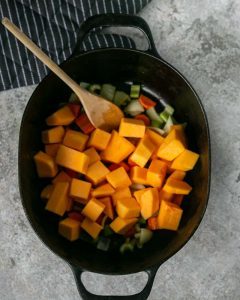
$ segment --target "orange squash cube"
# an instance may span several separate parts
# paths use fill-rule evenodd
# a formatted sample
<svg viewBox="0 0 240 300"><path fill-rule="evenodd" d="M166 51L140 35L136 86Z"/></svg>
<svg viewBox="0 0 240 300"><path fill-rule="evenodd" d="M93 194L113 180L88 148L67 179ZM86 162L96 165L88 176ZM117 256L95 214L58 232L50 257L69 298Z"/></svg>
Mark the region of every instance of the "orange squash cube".
<svg viewBox="0 0 240 300"><path fill-rule="evenodd" d="M180 195L176 194L177 195L174 195L172 202L173 203L179 206L180 207L182 203L182 202L184 199L184 195Z"/></svg>
<svg viewBox="0 0 240 300"><path fill-rule="evenodd" d="M170 179L167 180L163 188L163 190L169 193L178 194L188 195L191 192L192 188L189 184L183 181L178 180L170 178Z"/></svg>
<svg viewBox="0 0 240 300"><path fill-rule="evenodd" d="M124 219L134 218L139 216L140 214L140 207L135 198L130 197L132 198L122 198L117 200L116 209L117 212L120 217Z"/></svg>
<svg viewBox="0 0 240 300"><path fill-rule="evenodd" d="M131 192L129 188L130 187L126 187L124 188L120 188L116 189L115 193L113 195L112 193L112 198L114 206L116 206L118 200L124 198L128 198L132 197Z"/></svg>
<svg viewBox="0 0 240 300"><path fill-rule="evenodd" d="M41 198L46 200L47 198L47 201L50 197L54 188L55 187L51 184L50 184L46 186L42 189L40 196Z"/></svg>
<svg viewBox="0 0 240 300"><path fill-rule="evenodd" d="M70 212L73 208L73 206L74 202L72 198L68 198L67 209L66 207L66 212Z"/></svg>
<svg viewBox="0 0 240 300"><path fill-rule="evenodd" d="M64 135L65 131L63 127L62 126L58 126L47 130L42 131L42 142L45 144L53 144L62 142Z"/></svg>
<svg viewBox="0 0 240 300"><path fill-rule="evenodd" d="M41 151L39 151L35 156L34 154L34 159L37 171L37 173L40 178L49 177L55 177L58 171L58 168L55 162L52 157Z"/></svg>
<svg viewBox="0 0 240 300"><path fill-rule="evenodd" d="M101 161L98 161L90 165L86 173L86 178L87 178L96 185L100 183L105 180L106 176L110 171L108 169Z"/></svg>
<svg viewBox="0 0 240 300"><path fill-rule="evenodd" d="M87 155L83 153L70 148L63 145L61 145L57 153L56 159L56 163L71 170L84 174L86 174L88 167L89 163L89 159Z"/></svg>
<svg viewBox="0 0 240 300"><path fill-rule="evenodd" d="M94 198L93 198L89 200L82 211L83 216L84 215L93 221L96 221L101 214L104 210L105 209L105 205L101 202L98 200Z"/></svg>
<svg viewBox="0 0 240 300"><path fill-rule="evenodd" d="M179 170L175 170L168 178L168 179L172 178L178 180L183 180L185 178L186 174L186 172Z"/></svg>
<svg viewBox="0 0 240 300"><path fill-rule="evenodd" d="M165 179L167 171L167 164L163 162L160 160L152 160L152 161L147 171L147 181L150 186L155 187L161 188L162 185Z"/></svg>
<svg viewBox="0 0 240 300"><path fill-rule="evenodd" d="M96 128L91 134L88 144L88 147L93 147L99 150L105 150L110 140L111 136L111 134L98 128Z"/></svg>
<svg viewBox="0 0 240 300"><path fill-rule="evenodd" d="M173 201L172 200L174 196L174 195L173 193L169 193L165 191L162 189L161 189L159 193L159 198L161 203L161 200L169 201Z"/></svg>
<svg viewBox="0 0 240 300"><path fill-rule="evenodd" d="M133 183L142 184L144 185L148 185L147 176L147 170L146 168L142 168L137 166L133 166L135 167L132 167L130 173L130 177Z"/></svg>
<svg viewBox="0 0 240 300"><path fill-rule="evenodd" d="M81 203L86 204L90 193L91 187L92 186L91 183L81 180L74 178L72 178L71 181L69 193L70 197L71 197L76 201Z"/></svg>
<svg viewBox="0 0 240 300"><path fill-rule="evenodd" d="M146 130L146 134L157 147L158 149L164 141L164 137L161 136L161 135L154 131L147 128Z"/></svg>
<svg viewBox="0 0 240 300"><path fill-rule="evenodd" d="M136 224L138 219L137 218L125 219L124 219L120 217L116 217L113 222L109 225L110 227L115 233L123 235L132 227Z"/></svg>
<svg viewBox="0 0 240 300"><path fill-rule="evenodd" d="M113 220L114 216L114 212L112 204L111 199L110 197L106 197L104 198L100 198L99 201L103 203L105 205L104 212L109 218Z"/></svg>
<svg viewBox="0 0 240 300"><path fill-rule="evenodd" d="M187 171L192 170L197 162L200 155L189 150L184 150L172 163L171 168L174 169L178 170Z"/></svg>
<svg viewBox="0 0 240 300"><path fill-rule="evenodd" d="M58 233L67 239L71 241L74 241L78 239L80 235L80 228L81 223L80 222L70 218L67 218L59 222Z"/></svg>
<svg viewBox="0 0 240 300"><path fill-rule="evenodd" d="M181 141L174 139L167 144L160 146L159 151L158 149L157 155L158 157L166 160L171 161L173 160L182 153L185 149L185 148Z"/></svg>
<svg viewBox="0 0 240 300"><path fill-rule="evenodd" d="M69 125L70 124L74 121L75 117L70 108L68 107L70 106L64 106L55 112L46 119L46 124L49 126L65 125Z"/></svg>
<svg viewBox="0 0 240 300"><path fill-rule="evenodd" d="M144 219L147 219L153 216L158 212L159 208L159 196L158 189L156 188L149 188L141 195L139 203L140 203L141 210L141 214Z"/></svg>
<svg viewBox="0 0 240 300"><path fill-rule="evenodd" d="M149 189L151 188L144 188L146 189L142 189L134 192L133 194L138 203L140 204L141 196Z"/></svg>
<svg viewBox="0 0 240 300"><path fill-rule="evenodd" d="M66 172L62 171L52 180L53 185L54 184L57 182L71 182L71 178Z"/></svg>
<svg viewBox="0 0 240 300"><path fill-rule="evenodd" d="M102 226L95 222L94 222L91 220L87 218L85 218L81 224L81 228L85 230L93 239L96 239L103 228Z"/></svg>
<svg viewBox="0 0 240 300"><path fill-rule="evenodd" d="M89 157L89 165L90 165L100 160L100 157L96 150L92 147L88 149L83 152L84 153Z"/></svg>
<svg viewBox="0 0 240 300"><path fill-rule="evenodd" d="M71 148L79 151L83 151L84 150L88 139L88 135L86 135L80 132L73 130L69 130L71 129L67 130L63 140L63 145L64 145Z"/></svg>
<svg viewBox="0 0 240 300"><path fill-rule="evenodd" d="M134 152L131 155L129 159L134 163L139 166L143 168L146 164L150 158L152 154L156 148L155 144L153 144L150 138L146 135L140 140L140 141Z"/></svg>
<svg viewBox="0 0 240 300"><path fill-rule="evenodd" d="M109 183L115 188L121 188L130 186L132 183L127 173L123 167L121 167L113 171L108 174L107 174L106 178Z"/></svg>
<svg viewBox="0 0 240 300"><path fill-rule="evenodd" d="M104 197L112 195L115 191L115 190L109 183L105 183L107 184L104 184L94 189L91 193L92 196L97 198L100 197Z"/></svg>
<svg viewBox="0 0 240 300"><path fill-rule="evenodd" d="M183 210L177 206L177 205L167 201L163 200L162 199L160 206L160 208L158 218L158 225L159 229L164 229L176 231L178 229L180 221L182 216Z"/></svg>
<svg viewBox="0 0 240 300"><path fill-rule="evenodd" d="M177 140L181 142L184 145L185 149L187 145L187 141L183 126L181 125L173 125L170 131L164 140L164 143L167 144L171 142L173 140Z"/></svg>
<svg viewBox="0 0 240 300"><path fill-rule="evenodd" d="M119 163L129 156L134 150L135 148L136 147L125 138L120 136L116 131L112 131L111 138L106 149L101 153L101 158L104 160L114 163Z"/></svg>
<svg viewBox="0 0 240 300"><path fill-rule="evenodd" d="M69 184L68 182L57 182L54 186L54 188L49 199L45 208L45 209L58 215L63 216L67 209L68 204L69 200L68 196Z"/></svg>
<svg viewBox="0 0 240 300"><path fill-rule="evenodd" d="M45 146L45 150L46 154L47 154L52 157L55 158L60 145L60 143L55 143L57 144L46 144Z"/></svg>
<svg viewBox="0 0 240 300"><path fill-rule="evenodd" d="M146 127L144 122L141 120L134 119L128 118L122 118L120 124L119 130L119 134L120 136L137 138L141 138L144 136Z"/></svg>

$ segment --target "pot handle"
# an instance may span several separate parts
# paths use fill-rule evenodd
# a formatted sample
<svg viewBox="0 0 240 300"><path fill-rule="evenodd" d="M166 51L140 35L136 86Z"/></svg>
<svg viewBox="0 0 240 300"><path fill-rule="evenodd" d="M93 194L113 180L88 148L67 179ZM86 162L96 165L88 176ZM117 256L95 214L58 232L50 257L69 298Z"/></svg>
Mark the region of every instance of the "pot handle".
<svg viewBox="0 0 240 300"><path fill-rule="evenodd" d="M135 300L146 300L148 297L151 291L155 276L159 266L155 266L145 271L148 275L148 279L147 283L142 291L138 293L133 295L119 296L113 296L101 295L101 296L93 294L86 289L82 282L81 277L81 276L84 271L78 268L71 265L72 270L74 274L78 290L81 297L85 300L118 300L122 299Z"/></svg>
<svg viewBox="0 0 240 300"><path fill-rule="evenodd" d="M155 46L150 28L144 19L138 16L125 14L118 14L109 13L105 14L94 15L81 24L80 29L78 35L77 42L73 52L72 56L77 55L79 52L80 47L88 33L95 28L104 27L133 27L138 29L144 33L148 41L148 50L144 51L160 58Z"/></svg>

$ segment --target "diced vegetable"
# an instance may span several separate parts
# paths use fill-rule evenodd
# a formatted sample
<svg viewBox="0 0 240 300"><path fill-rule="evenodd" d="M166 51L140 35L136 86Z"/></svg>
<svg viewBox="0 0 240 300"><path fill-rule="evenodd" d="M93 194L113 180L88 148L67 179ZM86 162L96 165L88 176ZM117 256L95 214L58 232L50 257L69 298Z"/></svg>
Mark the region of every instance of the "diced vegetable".
<svg viewBox="0 0 240 300"><path fill-rule="evenodd" d="M137 218L134 218L124 219L120 217L118 217L114 219L114 220L110 225L110 227L114 232L119 234L122 235L125 233L133 226L137 223Z"/></svg>
<svg viewBox="0 0 240 300"><path fill-rule="evenodd" d="M156 213L158 212L159 208L159 196L157 188L148 188L141 196L139 202L141 209L141 216L145 219L147 219L151 217Z"/></svg>
<svg viewBox="0 0 240 300"><path fill-rule="evenodd" d="M163 136L165 135L165 133L162 129L155 127L153 127L149 126L148 128L153 131L154 131L160 135Z"/></svg>
<svg viewBox="0 0 240 300"><path fill-rule="evenodd" d="M86 178L91 181L94 185L96 185L104 181L106 177L106 175L110 172L106 166L100 161L97 161L89 166L86 173Z"/></svg>
<svg viewBox="0 0 240 300"><path fill-rule="evenodd" d="M80 113L81 109L81 108L80 104L73 103L69 103L68 105L70 109L76 118L77 117L78 117Z"/></svg>
<svg viewBox="0 0 240 300"><path fill-rule="evenodd" d="M148 228L151 230L157 230L158 228L158 217L152 217L148 219L147 222Z"/></svg>
<svg viewBox="0 0 240 300"><path fill-rule="evenodd" d="M169 116L165 125L163 128L163 129L165 133L169 133L173 124L173 121L171 116Z"/></svg>
<svg viewBox="0 0 240 300"><path fill-rule="evenodd" d="M86 134L88 134L92 132L95 128L90 121L87 116L86 113L82 113L75 121L76 125Z"/></svg>
<svg viewBox="0 0 240 300"><path fill-rule="evenodd" d="M129 197L131 198L126 198L118 199L116 207L116 210L119 216L124 219L128 219L138 217L140 214L140 207L135 198Z"/></svg>
<svg viewBox="0 0 240 300"><path fill-rule="evenodd" d="M107 181L115 188L122 188L130 186L132 182L131 181L127 173L123 167L121 167L107 174L106 177Z"/></svg>
<svg viewBox="0 0 240 300"><path fill-rule="evenodd" d="M125 113L131 115L131 116L135 116L140 114L144 112L144 108L142 106L139 102L138 100L132 100L124 110Z"/></svg>
<svg viewBox="0 0 240 300"><path fill-rule="evenodd" d="M184 150L173 162L171 166L171 168L178 170L187 171L192 170L197 162L198 158L199 158L199 154L193 152L189 150Z"/></svg>
<svg viewBox="0 0 240 300"><path fill-rule="evenodd" d="M74 241L78 239L80 235L80 222L75 220L71 218L67 218L59 222L59 234L71 241Z"/></svg>
<svg viewBox="0 0 240 300"><path fill-rule="evenodd" d="M145 186L142 184L135 183L130 186L130 187L132 191L136 191L140 190L145 189Z"/></svg>
<svg viewBox="0 0 240 300"><path fill-rule="evenodd" d="M112 205L111 199L110 197L106 197L104 198L100 198L99 201L101 202L105 205L104 212L106 215L108 217L113 220L114 216L113 206Z"/></svg>
<svg viewBox="0 0 240 300"><path fill-rule="evenodd" d="M147 180L147 170L146 168L142 168L138 166L134 166L133 168L132 166L130 173L130 177L133 183L138 184L148 185L149 184Z"/></svg>
<svg viewBox="0 0 240 300"><path fill-rule="evenodd" d="M97 84L92 84L91 86L90 84L89 90L90 92L95 94L99 94L101 90L101 85Z"/></svg>
<svg viewBox="0 0 240 300"><path fill-rule="evenodd" d="M93 198L89 200L82 211L83 216L84 215L93 221L96 221L101 214L104 210L105 209L105 205L100 201L94 198Z"/></svg>
<svg viewBox="0 0 240 300"><path fill-rule="evenodd" d="M94 222L91 220L87 218L85 218L82 223L81 226L81 228L85 230L93 239L96 239L100 233L100 232L103 228L102 226L95 222Z"/></svg>
<svg viewBox="0 0 240 300"><path fill-rule="evenodd" d="M42 199L48 200L50 197L54 188L55 187L51 184L50 184L46 186L42 189L40 196Z"/></svg>
<svg viewBox="0 0 240 300"><path fill-rule="evenodd" d="M155 107L156 106L156 102L152 100L146 96L145 96L142 94L141 94L138 100L139 100L140 104L142 105L144 109L148 110Z"/></svg>
<svg viewBox="0 0 240 300"><path fill-rule="evenodd" d="M49 177L55 177L58 171L58 168L55 162L52 157L48 155L41 151L39 151L35 156L34 154L34 159L37 171L37 173L40 178Z"/></svg>
<svg viewBox="0 0 240 300"><path fill-rule="evenodd" d="M95 149L96 148L91 147L89 148L82 153L86 154L89 158L89 165L91 165L91 164L96 162L100 160L100 156L99 155Z"/></svg>
<svg viewBox="0 0 240 300"><path fill-rule="evenodd" d="M107 146L110 140L111 136L111 134L98 128L96 128L91 134L90 138L88 142L88 147L93 147L98 150L102 150L106 149Z"/></svg>
<svg viewBox="0 0 240 300"><path fill-rule="evenodd" d="M164 123L165 122L161 119L156 111L155 107L152 107L148 109L147 108L146 113L151 120L151 121L155 121L158 122L159 126L158 127L162 126Z"/></svg>
<svg viewBox="0 0 240 300"><path fill-rule="evenodd" d="M82 88L87 89L89 89L90 85L90 83L84 82L80 82L80 84L79 84Z"/></svg>
<svg viewBox="0 0 240 300"><path fill-rule="evenodd" d="M51 115L46 119L46 124L49 126L69 125L70 124L74 121L75 117L70 108L68 107L70 106L65 105L65 106L61 108Z"/></svg>
<svg viewBox="0 0 240 300"><path fill-rule="evenodd" d="M119 129L119 135L121 136L128 137L141 138L144 136L146 127L143 121L142 120L138 120L127 118L122 118L121 121Z"/></svg>
<svg viewBox="0 0 240 300"><path fill-rule="evenodd" d="M114 194L115 190L109 183L108 183L101 185L94 189L91 193L92 196L97 198L102 197L110 196L110 195Z"/></svg>
<svg viewBox="0 0 240 300"><path fill-rule="evenodd" d="M66 172L62 171L60 171L56 177L52 180L53 185L54 184L58 182L68 182L70 183L72 179Z"/></svg>
<svg viewBox="0 0 240 300"><path fill-rule="evenodd" d="M138 114L140 115L136 115L134 118L134 119L141 120L144 122L145 126L150 126L151 123L149 118L144 114Z"/></svg>
<svg viewBox="0 0 240 300"><path fill-rule="evenodd" d="M141 228L139 240L139 243L142 245L146 243L152 239L153 233L151 230L145 228Z"/></svg>
<svg viewBox="0 0 240 300"><path fill-rule="evenodd" d="M160 160L152 160L150 165L147 171L147 181L150 186L155 187L161 188L165 179L167 171L167 164L164 162Z"/></svg>
<svg viewBox="0 0 240 300"><path fill-rule="evenodd" d="M111 241L109 238L104 237L100 237L97 243L97 249L104 251L108 251Z"/></svg>
<svg viewBox="0 0 240 300"><path fill-rule="evenodd" d="M105 237L106 236L107 237L113 235L114 233L110 227L108 226L110 225L105 225L103 233Z"/></svg>
<svg viewBox="0 0 240 300"><path fill-rule="evenodd" d="M162 159L169 160L167 161L172 161L178 156L185 150L185 148L181 141L174 139L170 143L166 144L164 142L160 147L157 153L157 156Z"/></svg>
<svg viewBox="0 0 240 300"><path fill-rule="evenodd" d="M177 206L177 205L170 202L168 202L164 200L162 200L160 205L160 209L158 217L158 223L159 229L165 229L172 230L176 231L178 229L180 221L182 216L183 210Z"/></svg>
<svg viewBox="0 0 240 300"><path fill-rule="evenodd" d="M121 253L123 254L129 251L132 252L133 252L134 248L134 245L133 244L129 242L125 242L125 243L121 245L120 250Z"/></svg>
<svg viewBox="0 0 240 300"><path fill-rule="evenodd" d="M120 188L116 189L115 193L113 194L112 195L113 203L115 207L116 205L118 200L122 198L130 198L132 196L129 187L124 187L126 188Z"/></svg>
<svg viewBox="0 0 240 300"><path fill-rule="evenodd" d="M163 188L163 190L169 193L178 194L188 195L191 192L192 188L189 184L183 181L178 180L171 178L167 180Z"/></svg>
<svg viewBox="0 0 240 300"><path fill-rule="evenodd" d="M141 87L141 85L131 85L130 96L132 98L139 98L140 91Z"/></svg>
<svg viewBox="0 0 240 300"><path fill-rule="evenodd" d="M65 131L63 127L64 126L56 126L56 127L46 130L42 131L42 142L45 144L53 144L62 142L62 140L64 136Z"/></svg>
<svg viewBox="0 0 240 300"><path fill-rule="evenodd" d="M55 143L57 144L45 144L45 150L46 154L47 154L52 157L55 158L60 145L60 143Z"/></svg>
<svg viewBox="0 0 240 300"><path fill-rule="evenodd" d="M116 87L110 84L103 84L101 90L100 95L104 98L108 100L112 101L114 97L116 89Z"/></svg>
<svg viewBox="0 0 240 300"><path fill-rule="evenodd" d="M71 148L79 151L83 151L85 148L86 144L88 140L88 135L82 133L78 131L68 129L66 133L63 140L63 145L64 145Z"/></svg>
<svg viewBox="0 0 240 300"><path fill-rule="evenodd" d="M69 193L70 197L74 198L74 200L79 202L85 204L87 203L91 188L91 183L81 180L74 178L71 181Z"/></svg>
<svg viewBox="0 0 240 300"><path fill-rule="evenodd" d="M129 95L122 91L116 91L114 96L113 101L116 105L120 107L128 104L131 100L129 96Z"/></svg>

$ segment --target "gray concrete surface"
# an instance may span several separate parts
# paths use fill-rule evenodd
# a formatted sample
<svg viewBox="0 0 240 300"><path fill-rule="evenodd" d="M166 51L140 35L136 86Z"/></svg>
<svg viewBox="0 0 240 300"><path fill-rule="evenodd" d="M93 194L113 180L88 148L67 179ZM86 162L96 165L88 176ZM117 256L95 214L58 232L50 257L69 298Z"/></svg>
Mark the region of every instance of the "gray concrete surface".
<svg viewBox="0 0 240 300"><path fill-rule="evenodd" d="M195 235L186 246L159 269L149 299L190 300L223 299L236 300L240 299L240 182L240 22L240 2L236 0L197 1L175 0L154 0L141 14L149 23L158 49L163 58L178 68L190 81L196 89L204 104L209 120L212 142L212 185L209 205L203 221ZM38 300L54 299L73 300L79 298L72 274L68 266L46 248L36 236L27 221L20 203L17 179L17 149L19 126L23 110L34 87L28 87L0 93L0 204L0 300ZM83 276L91 291L101 294L133 293L140 290L145 283L146 276L140 274L115 278L87 273Z"/></svg>

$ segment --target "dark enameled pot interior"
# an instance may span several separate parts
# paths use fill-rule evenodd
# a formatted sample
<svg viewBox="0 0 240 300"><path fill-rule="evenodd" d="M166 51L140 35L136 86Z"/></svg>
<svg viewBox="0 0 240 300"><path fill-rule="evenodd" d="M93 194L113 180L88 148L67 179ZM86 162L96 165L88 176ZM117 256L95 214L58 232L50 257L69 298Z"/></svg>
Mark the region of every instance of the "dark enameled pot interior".
<svg viewBox="0 0 240 300"><path fill-rule="evenodd" d="M65 62L62 67L71 77L78 81L102 83L119 83L131 81L142 83L146 92L164 102L170 103L175 109L177 120L188 123L187 132L190 143L190 148L200 154L200 159L194 170L188 174L188 179L194 190L184 202L184 213L180 228L177 232L163 231L156 232L153 239L142 249L128 255L122 255L117 252L105 253L82 241L68 242L57 233L58 218L44 210L44 204L40 197L40 192L45 182L38 179L32 157L40 149L44 149L41 140L41 131L45 128L44 121L47 116L57 109L59 103L66 101L71 93L70 89L59 79L55 75L51 74L44 79L35 90L28 104L23 117L20 134L19 155L19 182L23 205L27 215L35 231L48 247L61 257L73 265L84 270L108 274L127 274L148 269L154 266L158 266L182 247L190 238L198 226L204 214L208 200L210 172L209 139L208 127L204 112L197 96L191 87L178 72L164 61L153 56L136 50L112 49L101 49L82 54Z"/></svg>

